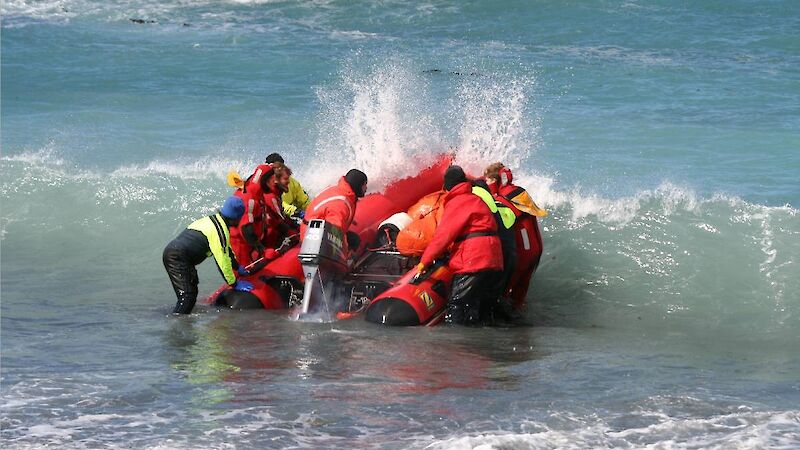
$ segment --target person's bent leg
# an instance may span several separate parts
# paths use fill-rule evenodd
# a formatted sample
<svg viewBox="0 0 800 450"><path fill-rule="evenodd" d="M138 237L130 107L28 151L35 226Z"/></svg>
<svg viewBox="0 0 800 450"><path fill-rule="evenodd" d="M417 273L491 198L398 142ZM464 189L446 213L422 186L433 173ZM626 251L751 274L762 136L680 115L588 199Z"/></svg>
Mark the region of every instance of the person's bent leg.
<svg viewBox="0 0 800 450"><path fill-rule="evenodd" d="M503 298L504 290L504 271L483 271L475 274L476 278L474 291L476 296L476 300L480 305L480 322L486 325L492 325L498 317L498 305Z"/></svg>
<svg viewBox="0 0 800 450"><path fill-rule="evenodd" d="M505 234L501 236L501 241L503 256L503 270L499 279L497 280L500 285L498 289L500 296L506 296L510 287L511 280L517 268L518 254L517 247L512 230L506 230Z"/></svg>
<svg viewBox="0 0 800 450"><path fill-rule="evenodd" d="M198 278L195 266L187 262L179 250L168 246L164 251L163 256L163 263L173 287L177 300L173 313L178 314L190 314L195 304L198 292Z"/></svg>
<svg viewBox="0 0 800 450"><path fill-rule="evenodd" d="M521 311L525 308L527 295L531 281L532 276L536 267L535 265L531 265L519 274L519 276L514 280L511 286L511 292L512 304L517 311Z"/></svg>
<svg viewBox="0 0 800 450"><path fill-rule="evenodd" d="M445 316L445 322L448 323L468 325L480 325L480 298L476 292L476 288L481 288L476 283L476 274L456 274L453 278L450 295L448 302L448 310Z"/></svg>

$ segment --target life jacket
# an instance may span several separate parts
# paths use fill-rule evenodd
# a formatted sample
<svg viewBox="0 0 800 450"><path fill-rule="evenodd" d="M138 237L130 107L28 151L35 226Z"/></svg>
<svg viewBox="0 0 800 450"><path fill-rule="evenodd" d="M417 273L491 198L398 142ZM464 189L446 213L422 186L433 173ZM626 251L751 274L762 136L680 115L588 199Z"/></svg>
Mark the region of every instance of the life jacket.
<svg viewBox="0 0 800 450"><path fill-rule="evenodd" d="M244 214L240 220L238 228L250 224L252 225L259 239L263 237L266 224L266 214L263 195L260 189L253 189L243 190L239 189L234 192L234 195L241 198L245 206Z"/></svg>
<svg viewBox="0 0 800 450"><path fill-rule="evenodd" d="M290 228L296 229L296 224L290 220L283 210L283 205L280 199L280 192L274 184L269 192L265 192L263 197L266 220L266 227L264 237L262 241L267 248L273 248L277 247L284 237L290 233Z"/></svg>
<svg viewBox="0 0 800 450"><path fill-rule="evenodd" d="M548 215L547 211L537 206L528 192L523 188L510 183L503 185L501 183L498 187L498 193L512 202L517 209L528 214L538 217L544 217Z"/></svg>
<svg viewBox="0 0 800 450"><path fill-rule="evenodd" d="M243 265L247 265L254 261L252 254L255 250L247 240L244 235L244 231L245 227L252 227L256 242L261 241L264 237L266 229L266 221L265 210L263 202L263 196L259 189L249 189L246 191L239 189L232 194L242 199L245 206L245 210L237 226L231 229L231 245L238 261Z"/></svg>
<svg viewBox="0 0 800 450"><path fill-rule="evenodd" d="M261 240L266 233L268 216L266 199L265 197L269 192L264 189L264 177L270 177L273 170L271 164L262 164L257 166L253 173L245 180L243 189L236 191L235 196L240 193L245 203L245 213L240 222L240 226L250 223L254 225L257 237Z"/></svg>
<svg viewBox="0 0 800 450"><path fill-rule="evenodd" d="M243 265L248 265L254 261L255 246L246 240L244 227L252 227L255 241L262 244L266 239L268 231L268 212L265 201L265 192L263 188L263 177L268 176L272 170L272 166L268 164L263 164L256 167L254 171L243 183L243 187L234 192L235 196L242 198L245 207L245 211L236 228L232 230L231 236L233 250L238 261Z"/></svg>
<svg viewBox="0 0 800 450"><path fill-rule="evenodd" d="M228 227L220 213L201 218L191 223L186 229L199 231L205 236L208 241L209 247L209 256L213 256L219 269L227 284L232 285L236 282L236 277L233 271L233 263L230 256L231 252L231 238Z"/></svg>
<svg viewBox="0 0 800 450"><path fill-rule="evenodd" d="M453 187L443 198L444 209L442 218L430 243L421 257L421 262L426 265L430 265L434 259L441 257L450 248L449 268L455 273L469 273L490 270L498 271L503 269L503 256L497 230L497 224L492 213L480 197L472 194L472 185L468 182L462 182Z"/></svg>
<svg viewBox="0 0 800 450"><path fill-rule="evenodd" d="M506 203L502 201L500 195L493 195L481 185L473 185L472 192L483 200L492 212L497 224L498 234L501 244L503 260L503 276L501 281L503 284L502 289L505 290L515 268L517 260L516 243L515 232L514 228L517 216L513 210Z"/></svg>
<svg viewBox="0 0 800 450"><path fill-rule="evenodd" d="M495 197L487 190L479 186L472 186L472 192L483 200L489 208L491 212L499 217L498 223L498 227L502 227L505 229L511 229L516 219L515 213L505 204L495 199Z"/></svg>

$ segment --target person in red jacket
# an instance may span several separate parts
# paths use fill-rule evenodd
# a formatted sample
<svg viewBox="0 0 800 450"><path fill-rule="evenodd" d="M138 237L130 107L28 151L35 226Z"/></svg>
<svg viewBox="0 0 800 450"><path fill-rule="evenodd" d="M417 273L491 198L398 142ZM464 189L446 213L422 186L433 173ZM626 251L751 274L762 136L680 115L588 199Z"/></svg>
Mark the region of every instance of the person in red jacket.
<svg viewBox="0 0 800 450"><path fill-rule="evenodd" d="M235 256L245 267L257 260L268 261L275 258L288 249L286 242L282 242L280 248L274 249L283 237L278 229L285 220L279 200L273 201L282 194L282 186L279 181L289 178L284 173L291 173L290 168L278 163L273 164L264 164L257 166L252 175L245 180L243 188L236 191L234 195L242 199L245 206L245 212L240 221L239 226L231 231L231 243Z"/></svg>
<svg viewBox="0 0 800 450"><path fill-rule="evenodd" d="M272 174L268 176L262 188L266 222L265 233L261 241L267 250L280 247L287 249L298 242L298 228L296 224L284 211L281 196L287 191L292 173L292 169L280 162L272 162ZM271 259L278 255L267 255L267 259Z"/></svg>
<svg viewBox="0 0 800 450"><path fill-rule="evenodd" d="M443 200L444 208L442 219L438 226L430 243L423 254L417 269L420 274L436 259L442 257L451 247L448 265L454 274L448 301L448 310L445 317L447 323L479 325L489 318L481 316L482 311L486 311L486 305L495 303L497 290L496 286L502 273L503 265L503 257L495 219L492 213L482 199L472 193L472 186L461 167L451 165L444 174L444 188L447 192Z"/></svg>
<svg viewBox="0 0 800 450"><path fill-rule="evenodd" d="M265 246L261 243L264 236L266 227L266 220L262 186L260 181L265 170L271 170L271 166L259 166L253 174L244 183L243 187L234 191L234 196L242 199L245 209L237 227L231 228L231 246L237 260L243 266L247 266L264 255Z"/></svg>
<svg viewBox="0 0 800 450"><path fill-rule="evenodd" d="M538 265L543 249L542 240L537 221L537 217L545 217L548 213L536 205L526 190L513 184L513 175L510 169L498 162L490 165L484 170L484 176L491 192L510 203L517 217L514 228L516 237L517 258L517 266L510 279L507 293L511 298L515 309L520 310L525 306L526 298L532 276Z"/></svg>
<svg viewBox="0 0 800 450"><path fill-rule="evenodd" d="M308 205L300 232L301 238L305 235L307 223L315 219L324 220L340 228L347 236L347 245L351 248L357 248L360 243L357 235L348 232L355 214L357 200L365 195L367 188L367 175L356 169L351 169L345 176L341 177L336 185L327 188L321 193Z"/></svg>

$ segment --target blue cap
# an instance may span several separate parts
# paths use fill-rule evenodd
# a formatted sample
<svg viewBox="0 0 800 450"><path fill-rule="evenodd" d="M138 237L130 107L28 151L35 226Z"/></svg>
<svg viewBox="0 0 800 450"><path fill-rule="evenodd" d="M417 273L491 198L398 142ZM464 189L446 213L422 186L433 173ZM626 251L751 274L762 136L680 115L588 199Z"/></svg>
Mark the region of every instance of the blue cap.
<svg viewBox="0 0 800 450"><path fill-rule="evenodd" d="M240 198L235 196L231 196L225 200L224 204L220 210L221 215L227 218L235 220L239 220L244 213L244 209L245 209L243 200Z"/></svg>

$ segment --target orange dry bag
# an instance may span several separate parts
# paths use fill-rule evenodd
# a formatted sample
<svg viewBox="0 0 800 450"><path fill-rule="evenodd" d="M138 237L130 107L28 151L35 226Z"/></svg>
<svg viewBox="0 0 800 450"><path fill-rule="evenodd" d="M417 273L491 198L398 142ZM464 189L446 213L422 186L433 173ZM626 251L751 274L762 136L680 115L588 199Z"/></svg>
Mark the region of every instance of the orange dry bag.
<svg viewBox="0 0 800 450"><path fill-rule="evenodd" d="M397 249L401 254L409 256L420 256L430 242L434 234L443 212L442 201L444 197L444 191L440 191L426 196L421 199L407 211L414 220L398 233L396 241Z"/></svg>

